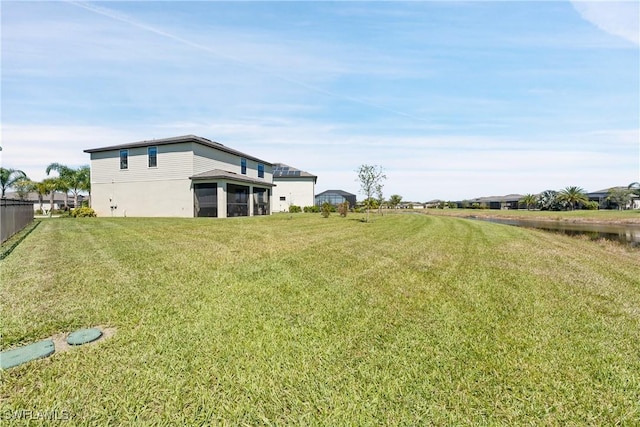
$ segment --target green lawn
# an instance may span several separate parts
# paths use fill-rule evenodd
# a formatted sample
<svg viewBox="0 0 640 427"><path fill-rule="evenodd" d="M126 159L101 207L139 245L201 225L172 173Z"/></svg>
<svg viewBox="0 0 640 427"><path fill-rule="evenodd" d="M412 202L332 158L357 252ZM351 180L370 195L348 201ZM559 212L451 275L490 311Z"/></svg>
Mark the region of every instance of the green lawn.
<svg viewBox="0 0 640 427"><path fill-rule="evenodd" d="M43 221L0 265L2 277L1 298L2 350L97 324L117 330L112 338L1 372L0 415L17 410L66 411L77 424L98 425L132 423L191 425L227 424L232 425L636 425L640 417L640 251L612 243L596 242L484 222L429 215L384 215L367 224L359 221L361 215L323 219L318 213L220 220L116 218L50 219Z"/></svg>

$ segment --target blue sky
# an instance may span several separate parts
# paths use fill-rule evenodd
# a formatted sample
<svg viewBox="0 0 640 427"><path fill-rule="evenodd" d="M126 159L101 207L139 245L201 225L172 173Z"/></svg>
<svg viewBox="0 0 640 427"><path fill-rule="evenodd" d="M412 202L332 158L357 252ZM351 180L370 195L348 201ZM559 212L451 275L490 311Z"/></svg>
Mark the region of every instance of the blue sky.
<svg viewBox="0 0 640 427"><path fill-rule="evenodd" d="M410 2L216 2L20 2L2 1L2 94L2 166L24 170L32 179L43 179L46 166L53 161L76 167L90 162L84 149L148 139L191 134L202 136L271 162L281 162L318 175L317 190L338 189L358 193L355 169L362 164L380 165L386 170L385 195L400 194L404 200L460 199L512 193L532 193L574 185L593 191L640 180L640 1L621 2L528 1Z"/></svg>

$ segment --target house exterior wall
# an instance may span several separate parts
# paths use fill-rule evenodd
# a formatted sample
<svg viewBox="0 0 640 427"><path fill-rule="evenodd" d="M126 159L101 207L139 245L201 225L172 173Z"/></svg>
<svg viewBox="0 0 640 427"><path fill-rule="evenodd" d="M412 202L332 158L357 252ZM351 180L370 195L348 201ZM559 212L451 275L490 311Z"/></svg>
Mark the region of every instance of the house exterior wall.
<svg viewBox="0 0 640 427"><path fill-rule="evenodd" d="M210 147L203 146L199 144L193 144L194 148L193 153L194 157L193 164L193 175L215 169L220 169L241 175L241 159L244 158L247 160L247 170L246 177L257 179L263 179L268 183L272 183L272 166L264 163L264 178L258 178L258 166L259 162L253 159L217 150Z"/></svg>
<svg viewBox="0 0 640 427"><path fill-rule="evenodd" d="M247 175L241 175L241 156L194 142L182 142L170 144L161 144L157 146L157 167L148 167L148 147L154 147L152 140L148 145L128 148L128 169L120 169L120 149L91 152L91 163L92 207L98 216L105 217L113 216L118 217L128 216L137 217L194 217L194 200L193 181L188 177L216 169L235 173L239 175L260 180L268 184L272 183L272 166L264 163L264 178L258 178L258 161L247 156ZM226 180L214 180L218 185L218 217L226 217ZM255 184L242 184L254 188ZM269 212L274 208L270 205Z"/></svg>
<svg viewBox="0 0 640 427"><path fill-rule="evenodd" d="M193 165L192 142L158 146L157 167L148 167L147 147L137 147L128 149L128 169L120 170L120 151L116 150L91 153L92 206L98 216L138 216L153 217L170 216L189 217L193 216L191 181L187 178L193 174Z"/></svg>
<svg viewBox="0 0 640 427"><path fill-rule="evenodd" d="M272 207L275 212L288 212L290 204L302 207L314 205L315 185L313 176L307 178L301 177L299 178L290 178L282 179L274 178L274 184L277 186L273 188Z"/></svg>

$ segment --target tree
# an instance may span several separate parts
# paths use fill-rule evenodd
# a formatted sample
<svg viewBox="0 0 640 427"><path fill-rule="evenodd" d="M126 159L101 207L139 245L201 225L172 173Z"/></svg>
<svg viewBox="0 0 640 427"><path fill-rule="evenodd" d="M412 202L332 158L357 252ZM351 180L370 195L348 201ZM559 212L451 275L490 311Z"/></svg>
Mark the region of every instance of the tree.
<svg viewBox="0 0 640 427"><path fill-rule="evenodd" d="M374 200L374 194L381 195L383 186L382 182L387 178L381 166L362 164L356 171L358 175L358 180L361 187L360 191L365 197L365 207L367 210L366 222L369 222L369 213L372 203Z"/></svg>
<svg viewBox="0 0 640 427"><path fill-rule="evenodd" d="M402 200L402 196L395 194L393 195L391 195L389 199L389 205L390 205L392 209L397 209L398 205L400 204Z"/></svg>
<svg viewBox="0 0 640 427"><path fill-rule="evenodd" d="M5 198L5 191L10 188L14 186L17 182L23 180L28 179L27 175L23 171L9 168L4 168L0 167L0 174L1 198Z"/></svg>
<svg viewBox="0 0 640 427"><path fill-rule="evenodd" d="M618 210L623 210L630 202L633 194L631 190L627 188L618 188L614 187L614 188L609 189L607 197L609 201L617 206Z"/></svg>
<svg viewBox="0 0 640 427"><path fill-rule="evenodd" d="M532 194L526 194L518 201L521 203L525 204L527 208L527 210L531 210L532 207L535 206L538 201L538 197L536 195Z"/></svg>
<svg viewBox="0 0 640 427"><path fill-rule="evenodd" d="M55 191L61 191L62 188L65 188L65 184L58 178L47 178L42 181L42 185L46 192L43 194L48 194L50 198L49 216L51 216L53 211L54 204L55 198Z"/></svg>
<svg viewBox="0 0 640 427"><path fill-rule="evenodd" d="M631 190L632 193L638 196L640 196L640 182L634 182L630 184L629 183L628 189Z"/></svg>
<svg viewBox="0 0 640 427"><path fill-rule="evenodd" d="M68 204L68 191L71 191L74 197L74 207L78 208L78 196L82 191L86 191L90 193L90 171L89 166L82 166L78 169L74 169L58 163L51 163L46 170L48 176L52 170L58 172L60 181L59 190L65 192L65 208Z"/></svg>
<svg viewBox="0 0 640 427"><path fill-rule="evenodd" d="M557 195L558 195L557 191L551 190L546 190L539 194L538 201L538 205L541 210L559 210L559 203L557 199Z"/></svg>
<svg viewBox="0 0 640 427"><path fill-rule="evenodd" d="M26 200L30 191L31 192L35 183L27 178L21 179L17 181L12 185L18 195L19 200Z"/></svg>
<svg viewBox="0 0 640 427"><path fill-rule="evenodd" d="M566 202L570 210L574 210L578 206L581 204L584 204L588 202L588 197L584 189L576 186L571 186L561 190L558 194L558 199L561 201Z"/></svg>
<svg viewBox="0 0 640 427"><path fill-rule="evenodd" d="M33 190L37 193L40 206L40 211L43 212L43 202L44 196L49 195L53 191L55 191L55 187L52 183L52 179L46 180L46 179L40 182L33 182Z"/></svg>

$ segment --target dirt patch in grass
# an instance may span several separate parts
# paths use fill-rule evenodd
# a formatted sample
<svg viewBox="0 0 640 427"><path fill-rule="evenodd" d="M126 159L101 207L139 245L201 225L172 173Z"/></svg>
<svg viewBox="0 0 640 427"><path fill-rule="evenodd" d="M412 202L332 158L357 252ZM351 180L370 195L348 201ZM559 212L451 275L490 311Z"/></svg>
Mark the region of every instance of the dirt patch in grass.
<svg viewBox="0 0 640 427"><path fill-rule="evenodd" d="M67 342L67 338L71 332L63 333L55 334L49 338L54 342L55 349L55 353L63 353L72 349L76 348L81 346L69 345ZM96 326L96 328L102 331L102 335L97 339L88 343L82 345L84 346L89 345L93 345L99 343L112 337L116 333L116 328L101 326Z"/></svg>

